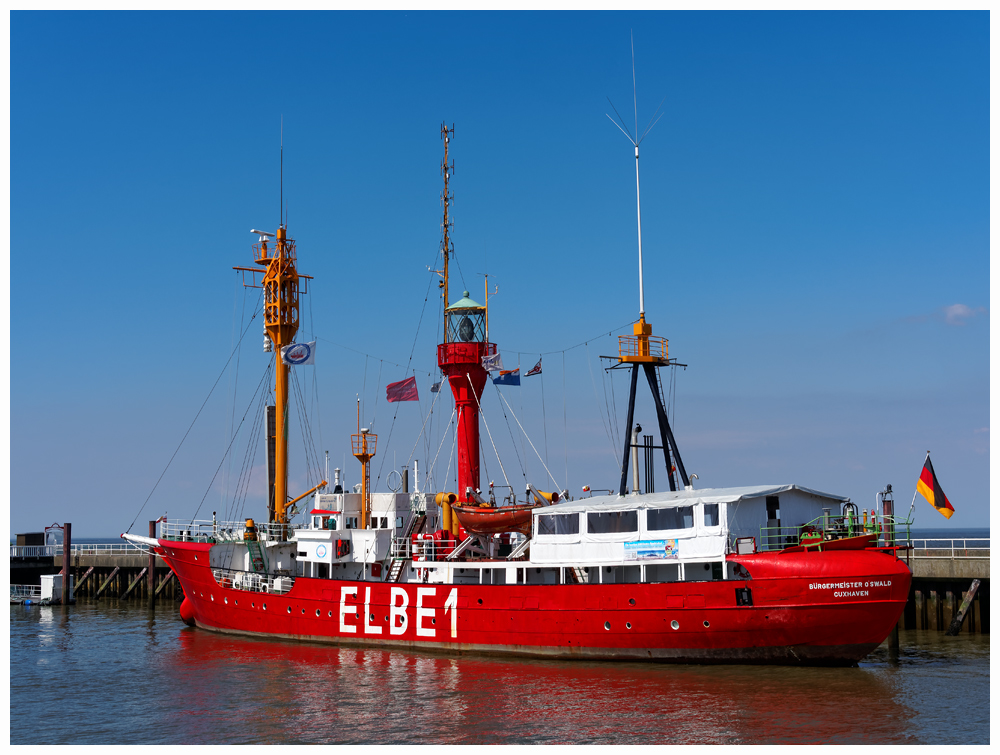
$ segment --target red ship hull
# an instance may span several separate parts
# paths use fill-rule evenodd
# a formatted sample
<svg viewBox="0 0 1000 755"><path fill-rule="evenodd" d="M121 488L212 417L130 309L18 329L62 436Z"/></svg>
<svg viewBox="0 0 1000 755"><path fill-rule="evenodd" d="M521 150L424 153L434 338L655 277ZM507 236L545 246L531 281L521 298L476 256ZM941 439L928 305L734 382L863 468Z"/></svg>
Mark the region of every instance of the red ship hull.
<svg viewBox="0 0 1000 755"><path fill-rule="evenodd" d="M728 560L744 565L754 579L698 582L575 585L504 585L396 583L297 578L287 594L251 592L222 586L208 565L210 544L161 540L161 554L180 579L186 596L181 612L187 623L213 631L358 646L382 646L453 653L482 653L557 658L622 659L668 662L845 665L856 663L881 643L898 620L907 599L911 576L906 564L892 554L875 550L730 556ZM753 605L737 605L737 591L749 587Z"/></svg>

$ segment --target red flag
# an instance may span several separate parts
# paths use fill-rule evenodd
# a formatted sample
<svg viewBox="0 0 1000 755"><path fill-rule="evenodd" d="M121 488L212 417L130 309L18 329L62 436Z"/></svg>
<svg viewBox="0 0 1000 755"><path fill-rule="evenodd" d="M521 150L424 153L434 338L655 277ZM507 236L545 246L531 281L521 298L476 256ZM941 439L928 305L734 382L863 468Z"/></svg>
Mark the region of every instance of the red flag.
<svg viewBox="0 0 1000 755"><path fill-rule="evenodd" d="M387 402L408 401L418 401L418 393L415 377L410 377L405 380L387 385Z"/></svg>

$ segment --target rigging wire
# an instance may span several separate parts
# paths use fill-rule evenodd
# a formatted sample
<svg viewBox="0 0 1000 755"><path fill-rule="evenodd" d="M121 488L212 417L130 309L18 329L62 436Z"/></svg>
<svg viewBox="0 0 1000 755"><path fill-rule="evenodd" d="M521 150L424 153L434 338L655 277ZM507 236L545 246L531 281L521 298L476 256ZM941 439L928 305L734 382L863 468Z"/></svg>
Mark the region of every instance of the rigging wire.
<svg viewBox="0 0 1000 755"><path fill-rule="evenodd" d="M527 483L527 476L525 466L522 462L519 454L518 456L516 447L517 443L513 436L512 430L509 424L509 419L507 418L506 411L502 403L500 404L511 439L515 454L522 472L522 476ZM494 384L495 389L499 394L499 386ZM523 439L522 441L522 448L523 446Z"/></svg>
<svg viewBox="0 0 1000 755"><path fill-rule="evenodd" d="M433 460L428 467L426 475L428 482L431 480L434 468L436 464L442 448L449 435L448 433L443 433L441 442L438 448ZM456 414L457 408L453 408L453 411L446 427L450 428ZM447 481L447 473L445 478Z"/></svg>
<svg viewBox="0 0 1000 755"><path fill-rule="evenodd" d="M559 488L558 482L555 479L551 473L527 434L510 405L502 394L500 394L502 401L507 404L508 409L510 409L512 415L524 434L532 448L535 452L546 471L549 475L557 489Z"/></svg>
<svg viewBox="0 0 1000 755"><path fill-rule="evenodd" d="M236 439L235 434L222 458L202 499L191 520L194 522L218 475L229 454L231 448ZM266 371L262 378L240 422L240 428L247 416L260 390L267 373Z"/></svg>
<svg viewBox="0 0 1000 755"><path fill-rule="evenodd" d="M252 474L253 466L258 452L259 442L266 416L266 401L270 390L266 389L259 392L256 415L247 439L247 445L236 488L231 504L227 509L227 519L236 515L237 507L242 514ZM274 362L269 361L265 367L264 386L268 386Z"/></svg>
<svg viewBox="0 0 1000 755"><path fill-rule="evenodd" d="M615 450L614 442L612 438L611 432L608 426L610 423L610 416L608 419L608 424L605 424L605 420L604 413L600 411L599 397L596 390L596 382L594 379L589 350L589 345L587 345L587 363L590 376L599 413L602 420L602 428L603 426L611 444L613 457L620 473L621 469L621 463ZM605 399L607 399L605 391Z"/></svg>
<svg viewBox="0 0 1000 755"><path fill-rule="evenodd" d="M428 275L428 284L417 325L411 349L403 375L413 372L415 377L415 371L411 369L415 347L417 342L431 287L432 277ZM386 446L390 442L400 407L397 405L395 410L393 416L388 437L386 441ZM376 479L376 486L380 480L381 476L388 455L383 455L382 459ZM381 373L381 361L380 363L380 375Z"/></svg>
<svg viewBox="0 0 1000 755"><path fill-rule="evenodd" d="M495 452L497 456L500 467L506 483L509 487L510 484L494 442L486 420L485 415L482 411L481 406L469 373L465 373L469 382L472 393L476 400L480 415L483 419L484 426L486 427L488 436ZM483 454L484 460L484 466L485 464L485 454Z"/></svg>
<svg viewBox="0 0 1000 755"><path fill-rule="evenodd" d="M130 532L135 523L166 473L204 408L225 372L236 352L258 313L256 311L241 336L236 348L231 353L195 416L164 469L161 473L149 494L139 509L135 518L126 531Z"/></svg>
<svg viewBox="0 0 1000 755"><path fill-rule="evenodd" d="M437 400L440 396L441 391L439 390L436 394L431 404L431 406L419 432L416 440L407 461L407 468L412 460L417 446L422 436L428 421L431 417L433 413L433 410Z"/></svg>

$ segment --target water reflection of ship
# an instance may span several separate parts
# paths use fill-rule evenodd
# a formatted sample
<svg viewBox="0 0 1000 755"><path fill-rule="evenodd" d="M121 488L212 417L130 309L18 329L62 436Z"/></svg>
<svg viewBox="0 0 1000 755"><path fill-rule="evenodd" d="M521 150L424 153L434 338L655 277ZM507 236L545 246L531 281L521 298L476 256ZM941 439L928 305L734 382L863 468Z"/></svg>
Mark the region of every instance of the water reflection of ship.
<svg viewBox="0 0 1000 755"><path fill-rule="evenodd" d="M185 686L186 721L197 722L202 711L216 728L230 724L246 727L247 741L294 741L354 743L469 744L561 743L622 744L912 744L917 742L909 724L917 713L905 703L904 678L890 667L834 669L727 666L661 666L635 663L605 664L476 657L449 657L405 651L341 648L305 643L277 642L182 630L177 653L161 671ZM231 670L252 668L256 694L236 705L223 688ZM846 710L864 710L864 726L845 714ZM219 709L220 696L227 700L229 713Z"/></svg>

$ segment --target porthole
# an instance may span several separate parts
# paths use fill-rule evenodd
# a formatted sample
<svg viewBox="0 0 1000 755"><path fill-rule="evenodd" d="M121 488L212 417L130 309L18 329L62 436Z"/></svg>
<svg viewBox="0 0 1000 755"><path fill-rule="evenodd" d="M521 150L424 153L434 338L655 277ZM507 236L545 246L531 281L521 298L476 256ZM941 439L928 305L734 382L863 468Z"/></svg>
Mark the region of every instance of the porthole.
<svg viewBox="0 0 1000 755"><path fill-rule="evenodd" d="M710 626L710 624L708 620L703 621L704 628L709 628Z"/></svg>
<svg viewBox="0 0 1000 755"><path fill-rule="evenodd" d="M479 605L483 605L483 601L481 598L477 600Z"/></svg>
<svg viewBox="0 0 1000 755"><path fill-rule="evenodd" d="M636 602L634 598L630 598L629 601L629 605L633 606L636 605Z"/></svg>
<svg viewBox="0 0 1000 755"><path fill-rule="evenodd" d="M306 614L305 613L305 609L304 608L302 609L301 610L302 615Z"/></svg>
<svg viewBox="0 0 1000 755"><path fill-rule="evenodd" d="M388 622L389 621L389 617L387 615L384 620L386 621L384 622Z"/></svg>
<svg viewBox="0 0 1000 755"><path fill-rule="evenodd" d="M706 570L706 571L710 569L710 564L706 563L704 565L704 570Z"/></svg>
<svg viewBox="0 0 1000 755"><path fill-rule="evenodd" d="M321 611L318 609L316 609L316 617L321 617Z"/></svg>
<svg viewBox="0 0 1000 755"><path fill-rule="evenodd" d="M436 618L432 618L432 624L436 624Z"/></svg>
<svg viewBox="0 0 1000 755"><path fill-rule="evenodd" d="M210 599L213 603L214 601L214 595L211 595L210 593Z"/></svg>
<svg viewBox="0 0 1000 755"><path fill-rule="evenodd" d="M196 561L198 560L198 556L196 555L194 555L194 560Z"/></svg>
<svg viewBox="0 0 1000 755"><path fill-rule="evenodd" d="M679 629L679 625L678 621L674 620L672 621L671 622L671 628L675 630Z"/></svg>
<svg viewBox="0 0 1000 755"><path fill-rule="evenodd" d="M228 605L228 598L226 597L224 597L224 604Z"/></svg>
<svg viewBox="0 0 1000 755"><path fill-rule="evenodd" d="M630 622L627 622L626 624L626 628L631 630L632 626Z"/></svg>
<svg viewBox="0 0 1000 755"><path fill-rule="evenodd" d="M234 603L237 607L238 605L238 600L234 600Z"/></svg>
<svg viewBox="0 0 1000 755"><path fill-rule="evenodd" d="M611 626L609 621L608 623L607 620L604 625L605 630L610 630Z"/></svg>
<svg viewBox="0 0 1000 755"><path fill-rule="evenodd" d="M263 610L267 610L267 606L265 602L262 606Z"/></svg>
<svg viewBox="0 0 1000 755"><path fill-rule="evenodd" d="M252 602L251 605L252 608L255 608L255 602Z"/></svg>
<svg viewBox="0 0 1000 755"><path fill-rule="evenodd" d="M355 619L359 619L360 618L360 614L358 613L355 614Z"/></svg>
<svg viewBox="0 0 1000 755"><path fill-rule="evenodd" d="M328 617L331 618L332 618L332 611L328 611Z"/></svg>
<svg viewBox="0 0 1000 755"><path fill-rule="evenodd" d="M536 574L540 574L541 573L541 569L540 568L536 568Z"/></svg>
<svg viewBox="0 0 1000 755"><path fill-rule="evenodd" d="M606 567L606 573L610 573L612 572L612 568L610 567Z"/></svg>

